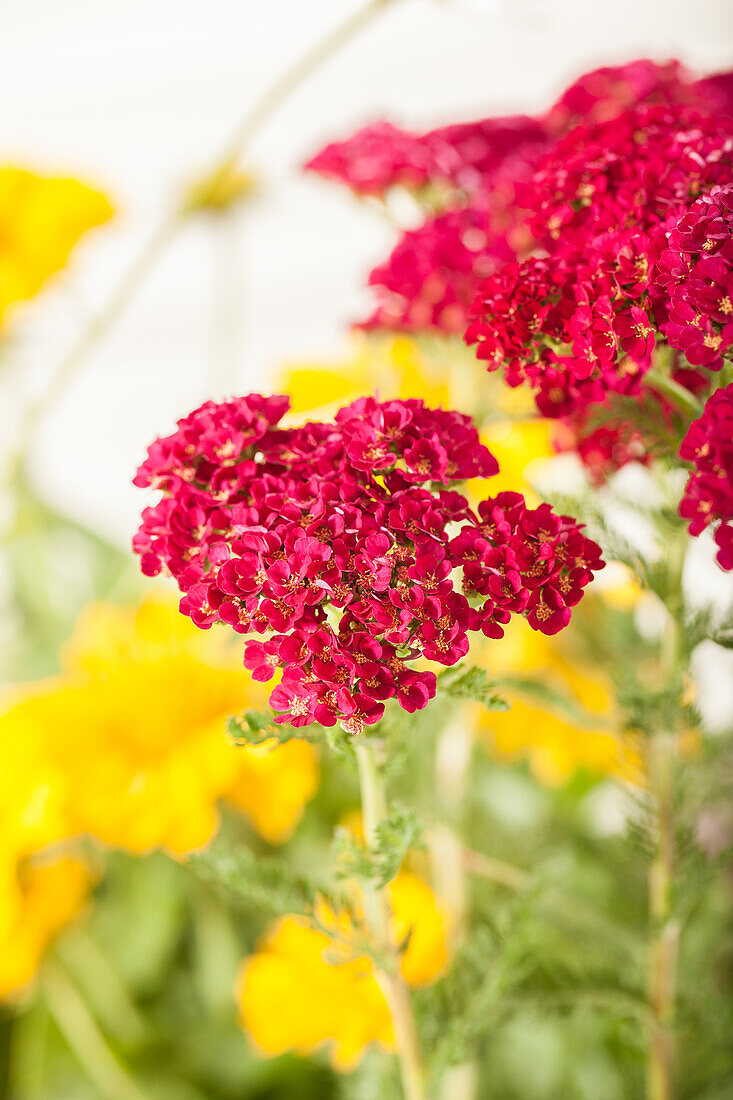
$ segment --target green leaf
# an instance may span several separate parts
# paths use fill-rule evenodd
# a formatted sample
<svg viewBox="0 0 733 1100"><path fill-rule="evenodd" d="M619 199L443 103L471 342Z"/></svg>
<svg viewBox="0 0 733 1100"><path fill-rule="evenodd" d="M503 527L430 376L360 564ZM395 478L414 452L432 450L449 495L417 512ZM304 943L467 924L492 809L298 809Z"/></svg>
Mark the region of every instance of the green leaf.
<svg viewBox="0 0 733 1100"><path fill-rule="evenodd" d="M486 709L504 711L508 710L510 705L504 698L494 692L495 682L490 680L485 670L474 666L460 664L439 674L438 679L438 686L439 692L452 698L466 699L481 703Z"/></svg>
<svg viewBox="0 0 733 1100"><path fill-rule="evenodd" d="M420 844L422 829L413 811L396 803L388 815L377 827L375 844L368 847L356 840L348 830L338 828L333 846L340 878L356 878L372 880L378 887L382 887L395 878L409 849L416 847Z"/></svg>
<svg viewBox="0 0 733 1100"><path fill-rule="evenodd" d="M187 862L203 878L239 901L252 903L276 914L292 913L311 916L315 895L321 892L317 886L306 878L294 874L282 858L262 855L241 844L236 847L219 840L207 848L190 856Z"/></svg>

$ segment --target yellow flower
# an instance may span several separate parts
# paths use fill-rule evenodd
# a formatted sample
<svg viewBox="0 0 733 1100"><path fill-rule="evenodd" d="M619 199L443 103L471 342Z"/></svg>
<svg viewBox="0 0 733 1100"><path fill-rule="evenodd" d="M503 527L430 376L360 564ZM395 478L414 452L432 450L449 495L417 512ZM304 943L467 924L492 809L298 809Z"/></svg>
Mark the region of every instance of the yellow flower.
<svg viewBox="0 0 733 1100"><path fill-rule="evenodd" d="M297 416L326 417L340 406L365 395L377 392L383 399L417 397L436 405L447 404L449 395L449 384L444 370L433 371L413 340L402 335L378 341L365 338L356 338L353 356L338 363L304 363L287 366L281 373L280 388L290 396L292 414Z"/></svg>
<svg viewBox="0 0 733 1100"><path fill-rule="evenodd" d="M91 883L89 870L82 861L71 858L51 858L46 862L15 861L0 857L0 1001L22 989L34 976L50 940L76 915L86 899Z"/></svg>
<svg viewBox="0 0 733 1100"><path fill-rule="evenodd" d="M135 611L95 604L81 618L65 654L65 673L56 680L31 686L0 720L0 737L7 738L30 728L38 739L45 732L47 757L64 778L69 831L76 833L88 832L110 844L141 852L162 845L178 855L207 843L216 829L218 799L230 798L267 840L278 843L290 834L317 785L317 762L312 745L296 742L237 748L225 737L227 715L264 701L264 692L244 672L237 646L230 649L222 632L201 632L166 601L149 600Z"/></svg>
<svg viewBox="0 0 733 1100"><path fill-rule="evenodd" d="M644 590L629 567L619 562L609 562L597 586L598 593L608 605L618 610L630 610L635 608L644 595Z"/></svg>
<svg viewBox="0 0 733 1100"><path fill-rule="evenodd" d="M480 500L489 495L493 496L503 491L523 492L530 506L535 507L540 501L531 484L532 471L538 467L542 461L550 458L555 454L552 444L552 422L536 418L524 420L501 420L490 423L481 432L481 440L489 449L499 463L499 473L487 480L473 480L468 483L468 489L472 496Z"/></svg>
<svg viewBox="0 0 733 1100"><path fill-rule="evenodd" d="M555 710L551 704L541 705L526 700L517 691L501 690L511 703L510 711L488 713L481 718L481 726L489 735L493 749L503 757L524 756L539 781L551 786L568 782L580 768L598 774L611 774L628 779L638 780L639 761L636 752L615 733L610 684L600 670L570 664L559 651L557 642L533 631L524 620L516 619L506 629L505 638L487 645L485 660L491 675L531 675L570 699L582 711L588 712L588 722L574 721Z"/></svg>
<svg viewBox="0 0 733 1100"><path fill-rule="evenodd" d="M68 832L67 822L64 810L65 789L62 775L45 755L42 733L33 723L27 723L21 713L18 721L11 724L0 721L0 861L4 864L11 864L49 844L62 839Z"/></svg>
<svg viewBox="0 0 733 1100"><path fill-rule="evenodd" d="M79 860L36 855L39 849L59 841L67 834L68 826L64 810L64 778L48 759L38 730L22 721L11 726L0 722L0 1000L22 988L33 977L48 941L76 912L85 898L90 882L89 872Z"/></svg>
<svg viewBox="0 0 733 1100"><path fill-rule="evenodd" d="M299 917L285 916L266 932L255 953L244 962L237 989L243 1024L260 1052L271 1057L291 1049L307 1055L328 1044L332 1064L339 1070L348 1071L356 1065L370 1042L393 1049L394 1035L389 1011L372 962L368 957L352 958L348 945L351 930L347 917L333 914L323 905L318 915L322 924L338 933L338 940ZM413 873L402 871L387 889L393 914L391 937L396 945L410 938L399 965L403 976L412 986L432 982L445 966L447 954L445 920L429 887Z"/></svg>
<svg viewBox="0 0 733 1100"><path fill-rule="evenodd" d="M57 177L44 177L23 169L8 166L0 168L0 323L11 304L33 297L50 277L65 266L72 248L85 232L109 219L113 210L106 196L74 179Z"/></svg>
<svg viewBox="0 0 733 1100"><path fill-rule="evenodd" d="M301 816L305 802L315 793L318 783L318 770L316 756L313 746L305 741L293 739L280 746L273 742L236 750L238 758L236 779L226 792L226 800L245 814L262 837L272 844L281 843L288 839Z"/></svg>

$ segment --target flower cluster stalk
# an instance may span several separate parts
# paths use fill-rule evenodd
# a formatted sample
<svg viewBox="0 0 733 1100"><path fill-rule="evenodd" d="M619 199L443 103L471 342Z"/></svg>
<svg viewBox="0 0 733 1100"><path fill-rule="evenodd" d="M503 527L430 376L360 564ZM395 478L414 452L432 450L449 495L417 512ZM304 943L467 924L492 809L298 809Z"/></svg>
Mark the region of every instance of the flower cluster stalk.
<svg viewBox="0 0 733 1100"><path fill-rule="evenodd" d="M651 1020L648 1039L646 1075L648 1100L674 1100L675 1058L674 1017L679 928L673 910L673 886L675 867L675 831L674 782L676 734L665 730L654 735L649 741L647 765L649 789L654 813L655 849L649 870L648 889L650 940L648 997ZM660 665L664 682L675 676L680 660L680 619L682 608L682 573L686 540L677 538L670 543L668 559L668 620L661 644Z"/></svg>
<svg viewBox="0 0 733 1100"><path fill-rule="evenodd" d="M473 744L473 733L470 723L470 716L465 707L460 709L438 735L435 757L435 785L438 820L431 834L430 853L433 884L448 919L449 937L452 950L458 948L466 935L468 920L468 877L462 840L457 830L461 808L465 803ZM477 1084L477 1068L472 1061L447 1068L441 1087L441 1100L474 1100Z"/></svg>
<svg viewBox="0 0 733 1100"><path fill-rule="evenodd" d="M391 1014L405 1100L426 1100L424 1074L417 1030L409 990L400 973L398 956L389 938L390 910L384 887L373 886L367 889L367 903L370 921L380 954L390 957L390 965L379 972L378 979ZM378 825L386 817L387 807L383 779L373 740L362 735L355 740L355 749L358 765L362 808L365 836L368 846L376 842Z"/></svg>
<svg viewBox="0 0 733 1100"><path fill-rule="evenodd" d="M652 1021L650 1027L647 1070L648 1100L672 1100L674 1093L674 1042L673 1023L679 930L672 911L672 894L674 870L673 745L666 734L654 738L650 751L650 773L649 780L656 806L656 849L649 873L649 914L651 925L649 996Z"/></svg>
<svg viewBox="0 0 733 1100"><path fill-rule="evenodd" d="M90 318L42 391L29 406L20 426L18 441L9 462L8 484L12 482L25 463L25 457L36 427L73 381L87 357L124 313L143 283L190 217L205 207L199 196L212 190L203 187L192 192L200 200L176 202L164 215L98 311ZM201 177L219 189L236 171L237 163L260 130L281 107L332 57L363 31L384 11L399 0L369 0L349 15L296 59L264 92L246 112L222 149Z"/></svg>

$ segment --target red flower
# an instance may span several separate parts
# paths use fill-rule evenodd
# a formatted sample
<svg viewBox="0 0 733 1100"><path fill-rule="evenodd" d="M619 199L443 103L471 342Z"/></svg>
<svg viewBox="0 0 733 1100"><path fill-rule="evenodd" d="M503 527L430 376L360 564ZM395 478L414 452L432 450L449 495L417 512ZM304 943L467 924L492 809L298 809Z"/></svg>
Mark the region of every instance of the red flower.
<svg viewBox="0 0 733 1100"><path fill-rule="evenodd" d="M494 222L484 200L478 205L461 207L436 215L418 228L406 231L385 262L371 271L368 284L375 288L378 305L362 327L368 329L383 328L410 332L433 331L449 334L464 331L469 308L481 281L515 255L504 233Z"/></svg>
<svg viewBox="0 0 733 1100"><path fill-rule="evenodd" d="M548 635L554 635L566 626L570 620L571 614L570 608L566 606L559 592L551 587L537 589L529 599L527 620L534 629Z"/></svg>
<svg viewBox="0 0 733 1100"><path fill-rule="evenodd" d="M163 489L163 500L145 511L134 545L144 563L162 564L176 579L182 591L181 609L204 629L221 620L243 635L268 635L245 642L244 662L257 680L268 681L279 668L283 678L270 697L279 722L332 724L337 721L353 733L378 720L391 697L410 712L422 708L436 692L435 674L409 667L420 657L450 666L467 654L470 630L496 637L512 613L527 613L532 585L570 586L573 603L601 563L596 551L581 568L571 535L582 550L588 543L575 524L544 506L531 513L520 494L503 493L473 513L465 497L450 486L460 479L491 474L498 468L469 419L455 412L429 409L417 400L380 403L369 397L340 410L332 424L312 423L287 431L276 426L285 403L253 397L219 406L207 405L180 423L177 433L152 445L136 481ZM206 450L199 454L193 426L201 424ZM262 419L263 408L276 414Z"/></svg>
<svg viewBox="0 0 733 1100"><path fill-rule="evenodd" d="M718 549L717 560L722 569L729 570L733 568L733 384L714 392L707 402L701 417L692 423L680 447L680 457L693 466L680 507L681 516L689 520L690 533L696 537L710 524L716 525L715 539Z"/></svg>
<svg viewBox="0 0 733 1100"><path fill-rule="evenodd" d="M690 364L718 371L733 346L733 185L717 186L695 201L671 229L666 248L662 250L654 270L651 291L664 334L671 346L683 351Z"/></svg>

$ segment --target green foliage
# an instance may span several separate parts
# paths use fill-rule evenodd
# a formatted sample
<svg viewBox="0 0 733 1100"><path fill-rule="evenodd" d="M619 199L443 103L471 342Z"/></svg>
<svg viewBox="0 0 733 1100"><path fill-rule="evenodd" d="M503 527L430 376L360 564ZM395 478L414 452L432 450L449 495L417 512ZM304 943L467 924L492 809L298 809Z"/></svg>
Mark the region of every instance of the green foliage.
<svg viewBox="0 0 733 1100"><path fill-rule="evenodd" d="M321 743L322 785L291 842L274 853L232 814L214 845L181 863L159 853L135 858L114 852L101 855L102 874L89 913L57 939L50 959L67 992L54 1005L47 971L31 994L0 1018L0 1096L5 1100L118 1100L115 1083L102 1085L73 1046L67 1015L79 1001L131 1084L149 1100L402 1100L395 1060L380 1049L370 1049L353 1075L334 1075L323 1057L256 1058L239 1025L232 991L238 970L274 915L298 913L334 937L334 930L319 924L316 898L352 917L349 941L338 946L379 962L359 913L349 908L347 880L359 879L366 890L393 880L409 849L412 868L429 878L419 822L429 828L436 818L435 741L442 727L473 704L505 710L504 694L523 698L590 730L595 718L553 681L530 674L496 677L466 662L440 674L438 696L425 711L411 716L394 703L367 736L381 740L392 808L369 849L337 825L357 804L352 738L340 728L277 726L269 709L250 709L230 721L230 736L241 745L297 737ZM657 834L654 806L646 788L628 789L585 773L554 789L542 789L522 759L510 765L492 760L477 743L461 803L448 816L466 850L481 854L469 871L468 936L437 983L413 992L433 1099L451 1066L474 1058L480 1075L477 1095L506 1100L643 1100L649 926L647 873ZM729 885L733 759L730 734L719 734L677 761L673 785L676 824L673 917L681 932L676 1013L679 1100L727 1100L733 1093L733 959ZM609 673L619 716L643 752L648 738L701 728L686 682L690 654L706 638L731 648L733 623L716 609L689 611L680 607L679 586L684 533L663 475L656 504L622 498L613 487L562 503L566 511L582 513L609 556L629 563L643 584L673 611L679 632L670 669L660 675L658 639L639 634L633 613L610 608L590 591L562 642ZM7 560L14 604L11 658L24 677L51 672L75 613L90 598L136 590L126 555L29 498ZM654 540L641 551L611 514L618 508L653 530ZM508 874L490 874L502 863Z"/></svg>
<svg viewBox="0 0 733 1100"><path fill-rule="evenodd" d="M274 712L270 709L261 710L250 708L238 715L232 716L227 720L227 732L236 745L258 745L273 739L281 743L296 739L314 742L322 740L323 728L317 724L301 727L295 727L286 723L280 724L274 723Z"/></svg>
<svg viewBox="0 0 733 1100"><path fill-rule="evenodd" d="M308 916L312 915L315 897L319 894L325 897L329 894L326 887L294 872L285 860L279 857L260 854L242 843L233 844L223 838L218 838L213 844L188 858L188 865L204 879L229 895L235 900L246 905L254 905L273 914L291 913Z"/></svg>
<svg viewBox="0 0 733 1100"><path fill-rule="evenodd" d="M0 680L6 681L44 676L58 672L59 652L75 616L84 605L101 595L107 599L113 588L118 597L140 591L140 578L128 552L114 545L98 534L62 515L43 502L26 484L17 485L15 502L9 495L8 508L17 505L14 529L2 547L2 568L6 579L3 653L0 662Z"/></svg>
<svg viewBox="0 0 733 1100"><path fill-rule="evenodd" d="M378 887L384 886L396 876L409 849L418 847L421 841L422 828L414 811L395 802L387 817L377 826L375 842L370 848L357 840L349 830L341 828L337 829L333 847L338 876L343 879L354 878L370 881Z"/></svg>
<svg viewBox="0 0 733 1100"><path fill-rule="evenodd" d="M485 670L475 666L471 666L461 663L445 670L438 675L438 691L451 699L463 699L479 703L489 710L505 711L509 709L509 703L494 691L495 683L491 680Z"/></svg>

